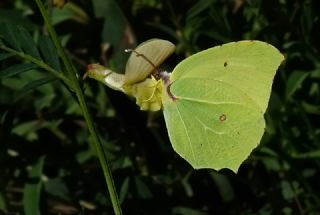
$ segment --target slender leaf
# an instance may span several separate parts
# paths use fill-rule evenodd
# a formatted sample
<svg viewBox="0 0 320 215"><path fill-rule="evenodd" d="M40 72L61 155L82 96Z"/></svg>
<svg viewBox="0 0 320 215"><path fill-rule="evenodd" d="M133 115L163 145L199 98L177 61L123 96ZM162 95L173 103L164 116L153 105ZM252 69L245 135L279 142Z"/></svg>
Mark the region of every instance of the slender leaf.
<svg viewBox="0 0 320 215"><path fill-rule="evenodd" d="M30 121L22 123L19 124L12 129L12 133L25 138L29 141L33 141L38 139L38 135L36 131L42 126L37 120L34 120Z"/></svg>
<svg viewBox="0 0 320 215"><path fill-rule="evenodd" d="M23 27L19 26L17 30L18 30L18 38L20 42L20 44L22 48L25 53L29 54L38 59L42 59L41 58L36 45L28 31L26 31Z"/></svg>
<svg viewBox="0 0 320 215"><path fill-rule="evenodd" d="M15 75L25 72L29 71L38 67L37 65L29 63L25 63L23 64L19 64L11 66L1 71L0 72L0 79L2 78L6 78Z"/></svg>
<svg viewBox="0 0 320 215"><path fill-rule="evenodd" d="M314 105L307 102L302 102L302 105L304 109L307 113L320 115L320 106L318 105Z"/></svg>
<svg viewBox="0 0 320 215"><path fill-rule="evenodd" d="M33 167L29 174L30 182L25 185L23 195L24 211L26 215L41 215L39 207L41 190L42 188L41 175L42 175L45 158L46 157L42 156Z"/></svg>
<svg viewBox="0 0 320 215"><path fill-rule="evenodd" d="M44 183L44 187L47 193L65 200L70 200L69 197L69 192L70 192L67 186L64 181L60 178L53 178Z"/></svg>
<svg viewBox="0 0 320 215"><path fill-rule="evenodd" d="M63 8L63 9L54 8L52 12L53 13L52 18L52 24L55 25L62 22L73 18L74 15L70 11Z"/></svg>
<svg viewBox="0 0 320 215"><path fill-rule="evenodd" d="M232 201L235 197L235 195L234 190L233 190L229 180L226 176L222 174L218 174L217 172L211 172L210 174L217 187L220 194L224 202L228 202Z"/></svg>
<svg viewBox="0 0 320 215"><path fill-rule="evenodd" d="M37 26L28 19L25 17L25 13L21 10L12 10L0 9L0 21L1 23L10 22L10 23L22 26L27 29L33 31L37 29Z"/></svg>
<svg viewBox="0 0 320 215"><path fill-rule="evenodd" d="M121 186L119 197L120 203L123 203L128 193L129 187L129 177L126 177L124 181Z"/></svg>
<svg viewBox="0 0 320 215"><path fill-rule="evenodd" d="M20 41L18 40L17 35L19 34L18 30L17 25L15 25L7 23L1 23L0 28L0 34L7 43L12 47L17 50L21 51Z"/></svg>
<svg viewBox="0 0 320 215"><path fill-rule="evenodd" d="M104 43L110 44L114 51L112 58L110 63L112 67L118 71L124 71L124 66L127 59L128 55L123 52L125 46L123 38L126 37L125 34L130 34L130 28L128 28L128 24L126 18L118 4L116 0L107 0L109 1L101 0L94 0L93 2L94 12L97 18L104 17L104 23L103 28L101 34L101 38Z"/></svg>
<svg viewBox="0 0 320 215"><path fill-rule="evenodd" d="M151 198L153 196L150 190L147 186L139 177L135 177L134 179L136 187L139 197L144 198Z"/></svg>
<svg viewBox="0 0 320 215"><path fill-rule="evenodd" d="M61 71L61 68L57 52L55 47L51 39L47 36L41 36L39 39L39 45L41 53L45 59L48 63L50 65L56 70Z"/></svg>
<svg viewBox="0 0 320 215"><path fill-rule="evenodd" d="M287 99L291 98L292 95L300 88L303 82L307 77L309 74L309 73L301 71L294 71L289 77L287 82L286 91L286 97Z"/></svg>
<svg viewBox="0 0 320 215"><path fill-rule="evenodd" d="M181 206L177 206L172 209L172 214L175 215L206 215L208 214L201 211L186 207Z"/></svg>
<svg viewBox="0 0 320 215"><path fill-rule="evenodd" d="M16 54L10 53L0 53L0 61L3 60L4 60L11 57L15 55Z"/></svg>
<svg viewBox="0 0 320 215"><path fill-rule="evenodd" d="M188 19L189 19L197 15L208 8L213 4L213 0L201 0L197 2L193 7L189 9L187 13L188 15Z"/></svg>
<svg viewBox="0 0 320 215"><path fill-rule="evenodd" d="M55 77L45 77L47 78L43 78L32 81L27 84L20 90L19 90L14 99L15 102L19 100L27 94L33 90L43 85L51 82L58 79Z"/></svg>
<svg viewBox="0 0 320 215"><path fill-rule="evenodd" d="M0 213L2 211L6 212L7 211L6 207L5 200L2 194L0 192Z"/></svg>

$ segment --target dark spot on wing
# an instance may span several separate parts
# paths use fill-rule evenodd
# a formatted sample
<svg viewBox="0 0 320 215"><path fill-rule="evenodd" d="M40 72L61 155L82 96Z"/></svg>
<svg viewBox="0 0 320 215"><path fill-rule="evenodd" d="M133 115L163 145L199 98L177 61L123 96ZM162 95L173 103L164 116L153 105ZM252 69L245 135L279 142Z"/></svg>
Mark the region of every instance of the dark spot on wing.
<svg viewBox="0 0 320 215"><path fill-rule="evenodd" d="M227 67L228 63L226 62L228 61L224 62L224 67Z"/></svg>
<svg viewBox="0 0 320 215"><path fill-rule="evenodd" d="M219 118L220 122L224 122L227 118L226 119L226 114L222 114L222 116L221 114Z"/></svg>

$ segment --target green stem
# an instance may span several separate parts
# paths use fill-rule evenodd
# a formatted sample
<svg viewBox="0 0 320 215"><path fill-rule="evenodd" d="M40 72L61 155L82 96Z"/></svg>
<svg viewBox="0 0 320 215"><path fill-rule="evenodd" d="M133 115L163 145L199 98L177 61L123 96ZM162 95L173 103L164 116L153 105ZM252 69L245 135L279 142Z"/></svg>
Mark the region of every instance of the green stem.
<svg viewBox="0 0 320 215"><path fill-rule="evenodd" d="M80 86L76 70L70 59L63 48L53 27L45 10L43 3L39 0L35 0L39 8L44 20L49 33L57 49L58 53L62 60L66 69L66 74L69 78L75 92L81 108L89 130L90 134L92 135L94 148L95 148L101 165L103 170L104 175L115 214L117 215L121 215L122 213L118 197L112 176L112 173L101 142L98 136L97 130L94 124L91 116L88 109L83 92Z"/></svg>

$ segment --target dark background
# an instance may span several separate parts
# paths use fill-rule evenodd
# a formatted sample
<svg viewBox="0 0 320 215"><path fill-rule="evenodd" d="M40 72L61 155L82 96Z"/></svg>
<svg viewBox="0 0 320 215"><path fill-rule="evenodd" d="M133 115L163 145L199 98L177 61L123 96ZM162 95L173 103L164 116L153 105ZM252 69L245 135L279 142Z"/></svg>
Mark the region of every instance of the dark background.
<svg viewBox="0 0 320 215"><path fill-rule="evenodd" d="M241 166L237 174L226 169L218 172L211 170L194 170L173 151L167 135L162 113L141 112L132 99L93 80L87 80L83 83L90 108L112 165L115 183L122 202L124 214L141 215L171 214L192 215L217 214L320 214L319 176L320 140L320 27L319 23L320 13L319 1L303 0L198 0L165 0L74 0L63 6L64 1L54 1L62 4L60 9L53 5L49 6L56 30L74 62L80 75L85 73L87 64L98 62L122 73L128 56L123 50L151 38L168 39L177 45L176 53L167 60L163 67L171 71L176 64L191 54L210 47L233 41L248 39L262 40L275 45L287 59L276 74L268 110L265 116L267 123L266 133L260 145ZM111 202L106 195L106 186L99 163L89 144L90 138L78 105L68 90L57 80L30 91L19 99L14 99L25 85L36 79L48 75L43 71L35 70L0 80L0 210L5 214L24 214L24 200L28 194L25 185L33 182L28 175L30 167L36 164L40 157L45 156L42 178L43 184L40 194L40 206L42 214L112 214ZM36 42L41 34L48 33L34 1L13 0L0 2L0 23L9 23L22 26L30 32ZM21 59L14 57L1 61L1 70L13 65L21 63Z"/></svg>

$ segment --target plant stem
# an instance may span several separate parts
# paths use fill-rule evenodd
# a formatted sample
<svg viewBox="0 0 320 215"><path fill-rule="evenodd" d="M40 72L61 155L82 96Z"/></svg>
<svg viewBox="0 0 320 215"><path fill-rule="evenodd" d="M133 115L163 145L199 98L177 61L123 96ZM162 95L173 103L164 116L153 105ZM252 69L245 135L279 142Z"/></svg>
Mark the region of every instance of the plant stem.
<svg viewBox="0 0 320 215"><path fill-rule="evenodd" d="M57 49L58 53L62 60L66 69L66 73L71 83L74 90L80 106L81 108L90 133L92 135L94 147L96 150L100 163L102 167L105 179L113 207L113 209L116 215L121 215L122 213L118 197L112 176L112 173L101 142L98 136L97 130L94 124L91 116L88 109L83 92L80 86L76 70L70 59L63 48L53 27L45 10L43 3L39 0L35 0L39 8L44 20L49 33Z"/></svg>

